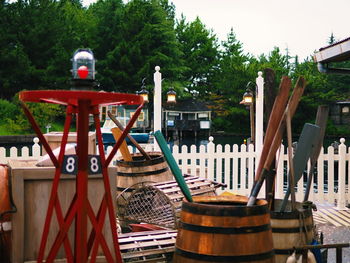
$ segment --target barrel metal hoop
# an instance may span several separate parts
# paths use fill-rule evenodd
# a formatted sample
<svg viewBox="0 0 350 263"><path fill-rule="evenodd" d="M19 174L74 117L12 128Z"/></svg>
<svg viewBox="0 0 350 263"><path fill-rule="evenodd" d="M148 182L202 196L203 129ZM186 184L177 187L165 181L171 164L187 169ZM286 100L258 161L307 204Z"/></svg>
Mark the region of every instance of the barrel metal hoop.
<svg viewBox="0 0 350 263"><path fill-rule="evenodd" d="M271 219L276 219L280 220L287 219L299 219L299 215L301 214L305 217L312 217L312 210L310 209L306 210L298 210L285 212L281 212L271 211L270 216L271 214Z"/></svg>
<svg viewBox="0 0 350 263"><path fill-rule="evenodd" d="M258 254L248 255L226 256L222 256L208 255L195 253L183 250L177 247L175 249L175 253L184 257L193 259L198 260L210 262L248 262L262 260L272 258L274 254L273 250Z"/></svg>
<svg viewBox="0 0 350 263"><path fill-rule="evenodd" d="M182 222L179 223L179 228L191 231L205 233L227 234L244 234L255 233L264 232L270 230L271 228L270 224L266 224L258 226L238 227L219 227L205 226L190 224Z"/></svg>
<svg viewBox="0 0 350 263"><path fill-rule="evenodd" d="M133 177L142 176L146 176L160 174L165 172L169 170L168 166L167 168L166 166L165 168L154 171L143 172L139 173L131 173L117 172L117 176Z"/></svg>
<svg viewBox="0 0 350 263"><path fill-rule="evenodd" d="M273 227L272 230L273 233L299 233L300 231L300 227L288 228L277 228ZM307 227L306 225L304 229L303 227L303 232L307 232L311 231L313 229L313 225L307 225ZM306 231L305 230L306 227Z"/></svg>
<svg viewBox="0 0 350 263"><path fill-rule="evenodd" d="M293 253L294 249L292 248L290 249L273 249L275 250L275 254L278 255L291 255Z"/></svg>
<svg viewBox="0 0 350 263"><path fill-rule="evenodd" d="M129 166L136 167L140 167L154 165L166 162L163 156L160 156L150 160L143 160L143 159L131 161L117 160L117 166L126 167L131 167Z"/></svg>
<svg viewBox="0 0 350 263"><path fill-rule="evenodd" d="M209 205L201 203L192 203L186 202L182 204L182 211L185 211L194 214L212 216L220 216L241 217L263 215L269 214L268 208L266 205L262 206L255 206L251 207L243 206L221 206Z"/></svg>

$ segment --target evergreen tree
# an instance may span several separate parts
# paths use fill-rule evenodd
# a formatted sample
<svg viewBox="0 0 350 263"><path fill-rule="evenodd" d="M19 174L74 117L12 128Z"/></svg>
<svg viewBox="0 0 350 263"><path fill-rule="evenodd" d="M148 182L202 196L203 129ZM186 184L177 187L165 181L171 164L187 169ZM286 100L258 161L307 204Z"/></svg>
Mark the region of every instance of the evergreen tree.
<svg viewBox="0 0 350 263"><path fill-rule="evenodd" d="M223 49L220 53L220 59L218 67L215 73L215 80L213 84L213 88L211 94L211 98L214 99L213 109L216 109L217 119L214 123L217 128L228 130L234 129L241 132L249 128L249 112L240 103L243 95L246 90L246 86L250 81L254 81L256 76L249 69L250 56L243 53L243 45L237 39L232 27L231 30L227 37L227 40L222 42ZM242 124L238 129L234 126L237 121Z"/></svg>
<svg viewBox="0 0 350 263"><path fill-rule="evenodd" d="M205 27L198 17L192 22L187 23L185 17L183 17L177 22L176 31L182 53L182 58L184 62L184 66L183 79L189 92L194 91L198 91L200 96L205 96L210 90L211 85L212 87L211 81L217 68L218 58L218 44L216 35Z"/></svg>
<svg viewBox="0 0 350 263"><path fill-rule="evenodd" d="M168 13L163 8L159 0L133 0L126 4L122 17L123 22L121 26L122 39L115 46L107 55L105 63L107 70L102 87L107 90L126 91L134 93L140 89L140 81L145 77L153 75L155 66L159 65L164 76L168 79L176 79L181 72L181 65L178 64L179 50L173 26L173 21L168 19Z"/></svg>

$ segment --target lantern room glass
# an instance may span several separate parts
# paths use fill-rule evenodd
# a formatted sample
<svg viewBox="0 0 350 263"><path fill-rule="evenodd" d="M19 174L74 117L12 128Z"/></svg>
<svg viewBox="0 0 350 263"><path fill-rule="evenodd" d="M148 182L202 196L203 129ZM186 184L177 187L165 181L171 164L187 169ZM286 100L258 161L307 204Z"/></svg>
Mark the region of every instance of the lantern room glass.
<svg viewBox="0 0 350 263"><path fill-rule="evenodd" d="M86 79L90 80L94 80L95 78L95 61L93 53L90 49L79 49L74 53L72 61L72 69L73 79L80 79L78 72L79 68L83 66L86 66L88 70L88 74L86 78Z"/></svg>

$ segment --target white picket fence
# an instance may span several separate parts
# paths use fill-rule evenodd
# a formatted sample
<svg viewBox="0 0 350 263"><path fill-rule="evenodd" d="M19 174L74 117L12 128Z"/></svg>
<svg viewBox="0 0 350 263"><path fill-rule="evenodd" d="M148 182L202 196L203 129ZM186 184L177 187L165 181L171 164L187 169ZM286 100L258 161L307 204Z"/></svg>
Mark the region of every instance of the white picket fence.
<svg viewBox="0 0 350 263"><path fill-rule="evenodd" d="M226 184L228 187L217 190L220 192L227 191L248 196L254 180L254 175L256 154L253 146L239 145L215 145L213 141L213 137L210 137L208 145L197 147L193 145L189 148L186 146L179 147L175 145L172 150L174 157L177 161L181 170L185 174L199 175L208 179ZM310 192L309 200L320 203L324 202L336 204L339 209L345 209L346 205L350 203L350 193L349 189L350 173L350 150L345 144L345 139L341 138L339 147L336 153L333 147L329 146L326 151L322 148L317 164L316 172L314 178L313 191ZM287 185L288 159L288 154L282 144L278 155L277 156L278 164L276 178L275 194L276 198L283 198ZM20 151L14 147L11 148L7 155L5 149L0 147L0 163L6 163L10 159L19 159L40 158L40 150L39 141L36 137L33 141L32 151L30 152L28 147L23 147ZM296 196L298 201L302 201L306 184L306 175L302 180L300 180L296 189ZM146 151L152 151L153 145L146 145ZM111 151L112 147L107 147L107 154ZM113 162L119 157L119 153L114 158ZM260 196L264 195L263 187Z"/></svg>

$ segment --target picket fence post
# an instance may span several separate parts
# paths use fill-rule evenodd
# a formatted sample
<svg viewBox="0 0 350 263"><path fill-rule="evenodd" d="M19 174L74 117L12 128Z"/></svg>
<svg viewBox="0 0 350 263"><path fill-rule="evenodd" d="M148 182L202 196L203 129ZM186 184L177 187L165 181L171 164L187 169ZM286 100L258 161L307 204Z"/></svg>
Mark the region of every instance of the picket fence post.
<svg viewBox="0 0 350 263"><path fill-rule="evenodd" d="M346 139L342 138L340 139L339 152L338 172L338 189L337 208L339 210L344 210L346 209L345 202L345 179L346 175L345 171L346 161L346 145L344 144L345 140Z"/></svg>
<svg viewBox="0 0 350 263"><path fill-rule="evenodd" d="M208 165L207 176L208 180L214 180L214 161L215 157L214 153L215 149L215 144L213 142L214 139L211 135L209 138L209 142L207 146L208 156Z"/></svg>
<svg viewBox="0 0 350 263"><path fill-rule="evenodd" d="M40 138L36 137L33 139L34 145L32 147L32 153L33 157L40 157L41 155L41 148L39 144L39 139Z"/></svg>

